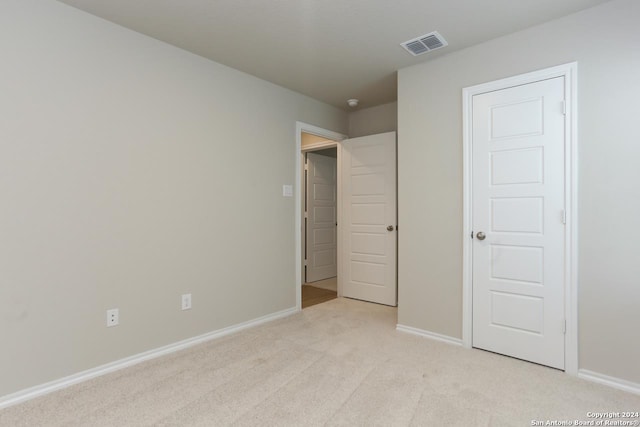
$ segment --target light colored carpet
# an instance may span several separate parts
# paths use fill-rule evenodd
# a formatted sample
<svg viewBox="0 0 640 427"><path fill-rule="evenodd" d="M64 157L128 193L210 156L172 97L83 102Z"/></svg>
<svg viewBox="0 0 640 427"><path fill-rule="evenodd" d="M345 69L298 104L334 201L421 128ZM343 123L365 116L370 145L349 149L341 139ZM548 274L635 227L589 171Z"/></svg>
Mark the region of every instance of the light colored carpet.
<svg viewBox="0 0 640 427"><path fill-rule="evenodd" d="M315 287L332 291L337 292L337 277L333 277L331 278L314 282L305 283L305 285L310 285Z"/></svg>
<svg viewBox="0 0 640 427"><path fill-rule="evenodd" d="M396 308L339 298L309 308L295 315L157 359L0 411L0 426L228 426L530 426L532 420L587 420L586 412L640 410L640 397L575 378L555 370L478 350L470 350L395 331Z"/></svg>

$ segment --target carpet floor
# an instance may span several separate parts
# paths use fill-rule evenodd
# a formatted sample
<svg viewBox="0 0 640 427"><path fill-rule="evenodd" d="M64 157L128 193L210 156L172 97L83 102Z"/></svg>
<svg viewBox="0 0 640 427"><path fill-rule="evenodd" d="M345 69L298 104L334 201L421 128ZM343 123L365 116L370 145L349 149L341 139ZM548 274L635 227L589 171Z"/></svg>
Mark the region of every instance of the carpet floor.
<svg viewBox="0 0 640 427"><path fill-rule="evenodd" d="M587 412L636 411L640 409L640 397L566 375L560 371L479 350L471 350L395 331L397 309L341 298L308 308L294 315L137 365L0 411L0 426L386 426L531 426L533 421L589 420Z"/></svg>

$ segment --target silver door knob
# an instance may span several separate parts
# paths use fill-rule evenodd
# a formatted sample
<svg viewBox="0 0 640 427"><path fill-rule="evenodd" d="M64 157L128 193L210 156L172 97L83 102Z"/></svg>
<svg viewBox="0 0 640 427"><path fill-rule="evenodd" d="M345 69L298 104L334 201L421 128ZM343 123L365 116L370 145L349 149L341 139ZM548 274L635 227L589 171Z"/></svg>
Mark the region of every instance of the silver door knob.
<svg viewBox="0 0 640 427"><path fill-rule="evenodd" d="M479 232L476 234L476 238L479 240L483 240L487 237L486 236L484 232Z"/></svg>
<svg viewBox="0 0 640 427"><path fill-rule="evenodd" d="M395 228L391 225L387 226L387 231L393 231L394 229Z"/></svg>

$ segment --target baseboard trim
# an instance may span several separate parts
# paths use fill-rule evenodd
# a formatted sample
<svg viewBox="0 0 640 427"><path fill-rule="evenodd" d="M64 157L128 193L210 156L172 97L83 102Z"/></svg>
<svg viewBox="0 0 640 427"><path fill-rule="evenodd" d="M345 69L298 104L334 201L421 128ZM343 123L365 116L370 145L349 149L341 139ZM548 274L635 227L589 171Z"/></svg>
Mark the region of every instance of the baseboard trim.
<svg viewBox="0 0 640 427"><path fill-rule="evenodd" d="M209 341L219 338L265 323L289 316L301 310L294 307L214 331L141 353L112 362L87 370L49 382L35 386L4 396L0 397L0 410L8 407L85 381L132 366L142 362L156 358L185 349Z"/></svg>
<svg viewBox="0 0 640 427"><path fill-rule="evenodd" d="M590 381L605 385L631 393L640 395L640 384L614 377L583 369L578 369L578 377Z"/></svg>
<svg viewBox="0 0 640 427"><path fill-rule="evenodd" d="M463 344L461 339L456 338L420 329L408 326L397 324L395 329L398 331L420 336L423 337L458 346L462 346Z"/></svg>

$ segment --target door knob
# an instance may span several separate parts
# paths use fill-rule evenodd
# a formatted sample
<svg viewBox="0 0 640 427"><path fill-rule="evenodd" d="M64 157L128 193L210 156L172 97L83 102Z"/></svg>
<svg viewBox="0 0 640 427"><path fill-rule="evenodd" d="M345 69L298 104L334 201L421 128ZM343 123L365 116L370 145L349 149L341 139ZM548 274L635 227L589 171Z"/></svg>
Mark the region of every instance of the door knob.
<svg viewBox="0 0 640 427"><path fill-rule="evenodd" d="M387 231L393 231L394 229L395 228L391 225L387 226Z"/></svg>
<svg viewBox="0 0 640 427"><path fill-rule="evenodd" d="M476 238L479 240L483 240L487 237L486 236L484 232L479 232L476 234Z"/></svg>

